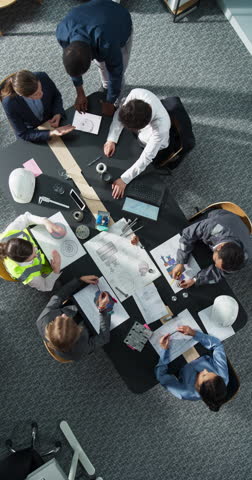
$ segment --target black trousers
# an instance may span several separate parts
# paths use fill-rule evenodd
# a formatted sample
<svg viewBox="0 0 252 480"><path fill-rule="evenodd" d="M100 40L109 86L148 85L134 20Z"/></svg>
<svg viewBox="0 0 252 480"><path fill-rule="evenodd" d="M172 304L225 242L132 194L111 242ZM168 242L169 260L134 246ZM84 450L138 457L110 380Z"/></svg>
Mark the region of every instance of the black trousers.
<svg viewBox="0 0 252 480"><path fill-rule="evenodd" d="M0 480L23 480L32 472L44 464L44 462L40 455L32 448L28 448L16 452L10 455L0 462Z"/></svg>

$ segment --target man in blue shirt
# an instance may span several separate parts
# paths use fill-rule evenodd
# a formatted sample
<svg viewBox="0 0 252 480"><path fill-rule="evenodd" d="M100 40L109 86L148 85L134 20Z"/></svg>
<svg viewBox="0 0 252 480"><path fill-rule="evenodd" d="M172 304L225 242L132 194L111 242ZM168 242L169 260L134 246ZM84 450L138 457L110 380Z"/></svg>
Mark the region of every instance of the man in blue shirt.
<svg viewBox="0 0 252 480"><path fill-rule="evenodd" d="M106 115L113 115L114 111L114 104L118 99L122 89L123 75L127 67L131 46L132 23L130 15L127 9L116 3L111 0L91 0L83 5L73 8L57 27L56 34L57 39L63 49L63 61L66 71L71 77L76 88L77 96L75 103L75 107L79 112L87 110L87 99L83 87L82 75L89 69L92 60L94 59L99 68L102 81L103 88L107 90L107 96L106 101L102 105L102 112Z"/></svg>

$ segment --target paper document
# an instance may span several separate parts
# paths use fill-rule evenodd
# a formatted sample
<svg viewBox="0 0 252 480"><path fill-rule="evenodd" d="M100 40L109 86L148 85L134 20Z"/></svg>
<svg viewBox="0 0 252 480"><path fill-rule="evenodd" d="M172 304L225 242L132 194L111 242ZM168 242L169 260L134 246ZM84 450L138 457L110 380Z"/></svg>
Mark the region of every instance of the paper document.
<svg viewBox="0 0 252 480"><path fill-rule="evenodd" d="M83 247L78 240L67 222L61 212L59 212L48 218L53 222L61 226L64 230L64 235L60 236L55 234L50 234L46 229L44 225L38 225L30 229L34 237L38 243L42 250L49 260L52 258L52 251L57 250L61 257L61 270L83 256L86 252Z"/></svg>
<svg viewBox="0 0 252 480"><path fill-rule="evenodd" d="M169 284L175 293L176 293L183 289L179 286L179 282L183 280L187 280L194 277L201 269L198 264L195 260L191 254L188 264L184 265L185 270L182 274L179 281L172 278L171 273L173 269L176 265L176 256L179 245L180 234L178 234L166 241L162 244L155 248L150 252L162 272L167 280Z"/></svg>
<svg viewBox="0 0 252 480"><path fill-rule="evenodd" d="M188 326L197 331L202 331L188 310L186 309L174 318L164 325L154 331L152 336L149 340L153 347L160 356L162 349L160 346L159 341L162 336L166 334L172 334L170 338L170 361L172 361L181 355L186 351L193 346L198 343L192 336L188 336L176 331L176 327L181 326Z"/></svg>
<svg viewBox="0 0 252 480"><path fill-rule="evenodd" d="M102 276L99 280L99 286L95 285L89 285L78 292L73 296L95 329L98 334L100 330L100 315L98 310L94 301L95 296L98 290L105 291L109 292L111 296L117 300L117 303L114 303L113 312L111 316L111 325L110 330L118 326L130 317L121 304L109 285Z"/></svg>
<svg viewBox="0 0 252 480"><path fill-rule="evenodd" d="M88 113L80 113L76 111L74 116L72 125L76 127L76 129L87 133L98 134L102 117L101 116Z"/></svg>
<svg viewBox="0 0 252 480"><path fill-rule="evenodd" d="M123 301L139 289L152 282L160 276L160 272L147 253L140 245L133 246L130 241L130 237L122 237L115 233L107 232L102 232L90 240L85 243L85 247L88 252L120 300Z"/></svg>
<svg viewBox="0 0 252 480"><path fill-rule="evenodd" d="M34 175L36 177L42 174L43 173L42 171L34 159L29 159L31 160L26 161L23 165L25 169L31 171Z"/></svg>
<svg viewBox="0 0 252 480"><path fill-rule="evenodd" d="M162 300L154 283L151 283L143 288L138 290L134 292L133 297L141 313L147 324L149 324L159 319L165 315L167 315L167 310L165 305Z"/></svg>
<svg viewBox="0 0 252 480"><path fill-rule="evenodd" d="M199 317L202 322L208 333L209 334L216 337L220 340L222 341L231 336L235 334L235 332L232 326L224 327L219 326L214 323L211 319L212 311L213 306L211 306L199 312L198 313Z"/></svg>

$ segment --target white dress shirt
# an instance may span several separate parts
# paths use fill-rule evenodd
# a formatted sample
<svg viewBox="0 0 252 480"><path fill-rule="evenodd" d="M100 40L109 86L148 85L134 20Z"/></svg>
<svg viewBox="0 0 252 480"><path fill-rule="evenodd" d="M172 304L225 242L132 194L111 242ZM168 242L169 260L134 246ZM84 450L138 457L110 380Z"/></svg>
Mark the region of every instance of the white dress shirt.
<svg viewBox="0 0 252 480"><path fill-rule="evenodd" d="M122 180L127 184L142 172L152 161L156 156L159 150L166 148L169 144L169 134L171 123L170 118L166 110L156 95L145 89L137 88L132 90L123 103L123 106L130 101L135 99L144 101L150 105L152 110L151 122L144 128L138 132L138 137L141 142L146 145L138 160L127 170L121 175ZM120 135L124 127L119 120L119 108L115 114L109 132L107 140L117 143Z"/></svg>
<svg viewBox="0 0 252 480"><path fill-rule="evenodd" d="M29 226L34 224L38 225L43 224L46 217L42 217L34 215L26 211L25 214L18 216L12 223L8 225L4 232L5 233L12 230L23 230ZM41 276L35 277L27 284L31 287L43 292L52 290L56 281L62 273L57 273L51 272L50 274L44 277ZM28 262L18 262L20 266L25 266L34 262L32 260Z"/></svg>

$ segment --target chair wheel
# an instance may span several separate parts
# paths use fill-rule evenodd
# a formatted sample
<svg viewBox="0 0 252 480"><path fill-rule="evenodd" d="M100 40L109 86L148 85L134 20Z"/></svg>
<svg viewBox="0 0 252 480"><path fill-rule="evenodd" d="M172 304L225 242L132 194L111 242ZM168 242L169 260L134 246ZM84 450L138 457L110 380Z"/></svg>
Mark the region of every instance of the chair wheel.
<svg viewBox="0 0 252 480"><path fill-rule="evenodd" d="M31 424L32 430L33 428L37 430L38 429L38 425L37 422L32 422Z"/></svg>
<svg viewBox="0 0 252 480"><path fill-rule="evenodd" d="M6 447L12 447L12 443L13 444L11 439L7 439L5 443Z"/></svg>
<svg viewBox="0 0 252 480"><path fill-rule="evenodd" d="M56 449L57 448L61 448L62 446L62 445L61 441L56 441L55 444Z"/></svg>

